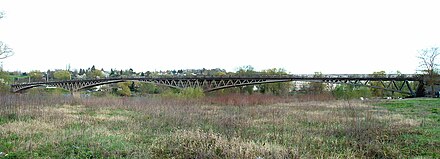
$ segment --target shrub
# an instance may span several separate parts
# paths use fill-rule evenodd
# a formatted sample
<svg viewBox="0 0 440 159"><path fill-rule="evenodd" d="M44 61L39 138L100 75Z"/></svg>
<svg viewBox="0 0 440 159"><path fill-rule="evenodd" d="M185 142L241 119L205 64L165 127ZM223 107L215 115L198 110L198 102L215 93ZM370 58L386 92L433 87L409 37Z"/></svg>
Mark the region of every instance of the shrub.
<svg viewBox="0 0 440 159"><path fill-rule="evenodd" d="M203 91L203 89L199 88L187 88L183 89L180 93L180 97L185 98L196 99L204 97L205 95Z"/></svg>
<svg viewBox="0 0 440 159"><path fill-rule="evenodd" d="M120 83L116 84L118 85L117 93L116 91L117 95L124 96L131 96L131 92L129 87L130 83L128 82L122 82L124 83Z"/></svg>
<svg viewBox="0 0 440 159"><path fill-rule="evenodd" d="M205 96L205 95L202 89L200 88L185 88L181 90L179 91L181 92L177 92L172 90L168 90L164 91L161 95L166 98L174 98L191 99L199 99Z"/></svg>
<svg viewBox="0 0 440 159"><path fill-rule="evenodd" d="M352 99L362 97L366 97L368 98L372 96L372 93L369 88L363 87L356 87L349 85L338 85L340 86L336 86L335 90L332 92L334 96L338 99Z"/></svg>

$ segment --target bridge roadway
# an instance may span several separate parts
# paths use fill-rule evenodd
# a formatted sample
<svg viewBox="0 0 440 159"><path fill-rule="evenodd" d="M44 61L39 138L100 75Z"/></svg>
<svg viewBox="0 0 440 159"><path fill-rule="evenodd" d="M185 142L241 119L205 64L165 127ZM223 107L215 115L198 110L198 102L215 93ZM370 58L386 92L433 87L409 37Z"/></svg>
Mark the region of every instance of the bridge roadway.
<svg viewBox="0 0 440 159"><path fill-rule="evenodd" d="M420 88L425 84L423 76L415 74L390 74L384 75L362 74L326 74L320 75L305 74L301 75L262 75L240 76L172 76L142 77L130 77L108 78L86 79L59 80L37 81L17 82L11 85L11 92L19 92L36 87L59 87L71 91L73 94L83 89L101 85L129 81L135 81L151 83L181 89L191 87L200 87L206 92L218 90L227 88L268 83L273 83L295 81L301 81L318 82L342 84L348 84L358 86L363 86L408 94L414 96L419 93L414 91L410 86L410 82L418 82ZM372 81L376 81L374 85L373 85Z"/></svg>

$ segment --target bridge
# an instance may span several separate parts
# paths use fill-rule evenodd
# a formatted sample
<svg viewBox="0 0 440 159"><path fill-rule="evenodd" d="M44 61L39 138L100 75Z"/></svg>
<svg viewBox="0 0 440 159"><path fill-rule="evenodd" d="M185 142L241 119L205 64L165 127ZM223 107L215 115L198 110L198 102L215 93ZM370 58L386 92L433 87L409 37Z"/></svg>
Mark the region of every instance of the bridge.
<svg viewBox="0 0 440 159"><path fill-rule="evenodd" d="M18 93L36 87L58 87L68 90L74 95L81 90L101 85L123 82L130 81L136 81L157 84L179 89L194 87L201 87L205 92L209 92L227 88L262 84L295 81L321 82L325 83L346 84L357 86L362 86L407 94L414 97L423 94L423 89L424 81L423 76L412 74L389 74L385 75L363 74L326 74L317 76L312 74L304 74L302 75L262 75L240 76L191 76L151 77L128 77L112 78L90 79L55 80L35 81L20 82L11 85L11 91ZM412 82L417 82L418 86L416 90L413 90L410 84Z"/></svg>

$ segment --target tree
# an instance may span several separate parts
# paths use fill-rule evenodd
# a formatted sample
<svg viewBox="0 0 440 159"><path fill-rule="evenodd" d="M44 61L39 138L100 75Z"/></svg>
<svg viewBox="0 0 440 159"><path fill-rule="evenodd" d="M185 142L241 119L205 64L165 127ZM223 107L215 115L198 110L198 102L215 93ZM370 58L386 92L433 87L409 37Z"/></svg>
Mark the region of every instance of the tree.
<svg viewBox="0 0 440 159"><path fill-rule="evenodd" d="M57 70L59 71L55 71L54 76L55 79L62 80L69 80L71 77L71 73L69 71L63 70Z"/></svg>
<svg viewBox="0 0 440 159"><path fill-rule="evenodd" d="M333 91L332 92L333 95L338 99L350 99L362 97L367 98L371 97L371 91L366 87L359 87L351 85L347 85L343 84L341 85L337 85Z"/></svg>
<svg viewBox="0 0 440 159"><path fill-rule="evenodd" d="M158 86L154 84L150 83L140 82L138 84L139 86L140 87L135 90L141 95L153 94L157 94L160 93L160 90Z"/></svg>
<svg viewBox="0 0 440 159"><path fill-rule="evenodd" d="M279 82L275 83L270 83L258 85L257 87L260 93L279 95L287 95L292 87L292 83L290 82ZM287 75L287 73L285 69L279 68L275 68L271 69L263 70L261 73L265 75Z"/></svg>
<svg viewBox="0 0 440 159"><path fill-rule="evenodd" d="M116 93L121 96L131 96L131 92L129 86L132 83L128 82L121 82L123 83L118 83L117 86L118 86L117 91Z"/></svg>
<svg viewBox="0 0 440 159"><path fill-rule="evenodd" d="M226 76L228 74L225 72L217 72L213 75L216 76Z"/></svg>
<svg viewBox="0 0 440 159"><path fill-rule="evenodd" d="M103 78L104 76L104 75L101 70L94 69L86 73L86 76L89 78Z"/></svg>
<svg viewBox="0 0 440 159"><path fill-rule="evenodd" d="M384 95L384 91L383 89L373 88L372 87L372 91L371 91L373 96L378 97L383 97ZM373 72L373 75L372 76L376 78L383 77L387 76L385 71L380 71L378 72ZM383 81L371 81L371 85L373 86L380 87L384 88Z"/></svg>
<svg viewBox="0 0 440 159"><path fill-rule="evenodd" d="M28 74L32 80L39 80L43 79L43 73L37 70L33 70L35 71L30 71Z"/></svg>
<svg viewBox="0 0 440 159"><path fill-rule="evenodd" d="M9 90L9 83L11 79L8 73L3 71L0 67L0 94L6 92L10 91Z"/></svg>
<svg viewBox="0 0 440 159"><path fill-rule="evenodd" d="M86 73L84 69L80 69L78 75L84 75Z"/></svg>
<svg viewBox="0 0 440 159"><path fill-rule="evenodd" d="M184 89L180 92L179 97L189 99L198 99L204 97L205 95L202 88L193 88L189 87Z"/></svg>
<svg viewBox="0 0 440 159"><path fill-rule="evenodd" d="M313 94L319 94L323 93L324 89L325 91L325 87L326 85L324 83L320 82L310 82L310 86L309 90L312 91ZM313 77L316 78L322 78L323 76L324 75L320 72L315 72Z"/></svg>
<svg viewBox="0 0 440 159"><path fill-rule="evenodd" d="M0 41L0 59L4 59L9 57L13 55L14 53L12 49L7 45L4 43Z"/></svg>
<svg viewBox="0 0 440 159"><path fill-rule="evenodd" d="M438 81L439 83L438 76L439 78L438 69L439 64L437 62L437 58L440 54L440 52L439 47L430 47L432 48L423 49L419 51L419 55L418 58L420 61L420 66L418 66L422 69L421 71L425 73L427 78L424 80L426 80L426 84L431 87L431 96L434 97L435 95L434 86Z"/></svg>
<svg viewBox="0 0 440 159"><path fill-rule="evenodd" d="M236 73L237 75L242 76L250 76L255 74L256 72L252 66L248 65L246 66L244 66L240 67ZM252 94L253 92L253 90L254 86L252 85L248 86L245 86L241 87L241 91L248 92L246 93Z"/></svg>
<svg viewBox="0 0 440 159"><path fill-rule="evenodd" d="M7 45L1 41L0 42L0 59L4 59L13 55L14 53L12 49ZM0 18L1 20L4 16L4 13L2 12L0 12Z"/></svg>

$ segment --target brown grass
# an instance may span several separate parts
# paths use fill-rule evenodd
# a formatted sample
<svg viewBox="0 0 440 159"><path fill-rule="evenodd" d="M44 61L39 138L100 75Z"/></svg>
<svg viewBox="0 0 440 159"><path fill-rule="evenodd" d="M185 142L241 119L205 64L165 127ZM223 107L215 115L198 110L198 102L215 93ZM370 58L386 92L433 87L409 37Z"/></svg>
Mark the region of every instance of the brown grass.
<svg viewBox="0 0 440 159"><path fill-rule="evenodd" d="M255 143L251 141L243 141L243 139L236 137L229 139L219 134L212 132L205 132L198 129L190 131L183 130L179 130L167 136L160 137L154 141L150 149L153 158L229 158L255 158L259 157L284 158L292 156L291 152L283 147L282 146L264 143ZM172 152L168 152L170 149Z"/></svg>

